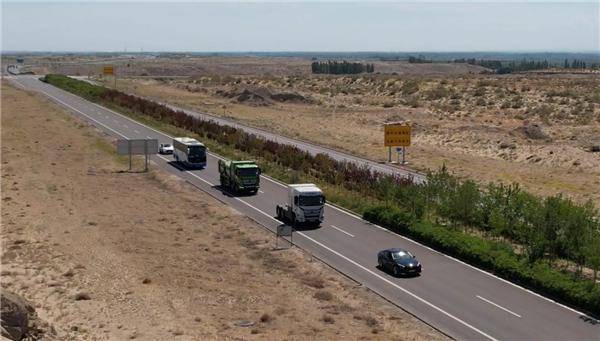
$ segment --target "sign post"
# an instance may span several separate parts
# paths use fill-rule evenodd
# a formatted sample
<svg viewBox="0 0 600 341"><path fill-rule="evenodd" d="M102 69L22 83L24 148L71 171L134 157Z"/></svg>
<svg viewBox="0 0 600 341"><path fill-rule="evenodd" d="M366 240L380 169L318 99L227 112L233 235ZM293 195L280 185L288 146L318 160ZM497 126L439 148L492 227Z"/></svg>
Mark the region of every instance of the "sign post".
<svg viewBox="0 0 600 341"><path fill-rule="evenodd" d="M120 155L129 155L129 169L131 172L132 166L132 155L145 155L145 164L144 171L147 172L148 168L149 155L156 154L158 153L158 139L121 139L117 141L117 153Z"/></svg>
<svg viewBox="0 0 600 341"><path fill-rule="evenodd" d="M391 151L392 147L403 147L401 148L396 148L398 155L398 164L400 161L400 151L402 154L402 164L406 164L405 157L406 151L406 147L411 146L411 137L412 129L411 125L407 122L398 122L396 123L389 123L384 126L384 145L388 147L388 162L391 162Z"/></svg>
<svg viewBox="0 0 600 341"><path fill-rule="evenodd" d="M112 75L114 80L114 87L116 90L116 75L114 66L110 65L103 67L103 75Z"/></svg>

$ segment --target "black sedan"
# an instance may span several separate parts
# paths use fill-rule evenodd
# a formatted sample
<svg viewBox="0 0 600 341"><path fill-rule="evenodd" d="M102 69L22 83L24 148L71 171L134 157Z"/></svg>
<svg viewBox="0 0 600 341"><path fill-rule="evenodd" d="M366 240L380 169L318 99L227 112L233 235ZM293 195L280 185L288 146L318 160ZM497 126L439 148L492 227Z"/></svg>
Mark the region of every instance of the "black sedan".
<svg viewBox="0 0 600 341"><path fill-rule="evenodd" d="M398 248L392 248L390 249L383 250L378 253L378 267L385 271L390 271L395 276L406 275L410 274L417 275L421 273L421 265L417 259L408 251Z"/></svg>

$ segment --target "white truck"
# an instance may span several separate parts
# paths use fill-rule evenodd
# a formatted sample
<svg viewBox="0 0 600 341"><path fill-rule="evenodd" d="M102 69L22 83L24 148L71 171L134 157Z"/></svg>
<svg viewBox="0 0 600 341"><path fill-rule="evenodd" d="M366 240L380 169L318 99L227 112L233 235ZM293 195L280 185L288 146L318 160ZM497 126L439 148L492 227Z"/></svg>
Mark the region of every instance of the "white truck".
<svg viewBox="0 0 600 341"><path fill-rule="evenodd" d="M324 220L324 214L325 198L322 191L315 184L293 184L289 186L289 191L286 205L277 205L276 212L278 219L289 222L293 225L305 223L319 225Z"/></svg>
<svg viewBox="0 0 600 341"><path fill-rule="evenodd" d="M182 163L187 168L202 168L206 167L206 147L200 142L192 138L186 137L177 137L173 139L173 156L176 162Z"/></svg>

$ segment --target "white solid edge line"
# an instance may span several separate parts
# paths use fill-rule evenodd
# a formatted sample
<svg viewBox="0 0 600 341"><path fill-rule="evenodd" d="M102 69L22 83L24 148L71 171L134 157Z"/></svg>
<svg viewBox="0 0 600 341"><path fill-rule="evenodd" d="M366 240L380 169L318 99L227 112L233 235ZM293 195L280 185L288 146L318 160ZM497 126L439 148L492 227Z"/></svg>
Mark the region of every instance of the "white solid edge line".
<svg viewBox="0 0 600 341"><path fill-rule="evenodd" d="M100 122L86 114L75 108L66 103L52 95L51 95L46 92L42 90L41 89L42 92L51 98L63 105L81 114L91 120L120 136L125 138L129 138L127 136L115 130Z"/></svg>
<svg viewBox="0 0 600 341"><path fill-rule="evenodd" d="M371 223L365 220L361 217L348 211L339 208L330 204L325 204L328 206L378 228L382 230L400 237L413 243L457 262L491 277L499 280L514 287L522 290L537 297L557 305L565 309L580 315L587 316L588 315L570 307L518 285L484 270L478 268L453 257L433 249L407 237L392 232L376 224ZM121 114L97 104L86 100L73 94L66 92L68 94L81 100L85 100L91 104L115 114L169 138L173 137ZM264 178L283 187L287 187L287 185L266 175L260 175ZM208 154L213 156L219 159L223 160L225 159L213 153L209 152Z"/></svg>
<svg viewBox="0 0 600 341"><path fill-rule="evenodd" d="M365 220L359 216L350 212L330 204L325 204L332 208L344 213L375 227L383 231L399 237L403 239L411 242L416 245L418 245L435 253L457 262L479 272L503 282L537 297L546 301L557 305L576 314L589 317L587 314L565 305L535 292L531 290L509 281L484 270L476 267L452 256L443 253L410 238L393 232L381 226Z"/></svg>
<svg viewBox="0 0 600 341"><path fill-rule="evenodd" d="M407 290L393 282L374 272L334 250L323 244L315 240L301 232L295 232L323 248L347 261L374 276L393 286L421 302L442 313L478 333L493 341L498 341L498 340L482 331L459 318L449 313L426 300ZM283 223L269 214L254 206L237 197L233 197L233 198L278 223ZM185 172L211 186L215 186L213 184L190 171L185 170ZM170 161L162 156L160 156L163 160Z"/></svg>
<svg viewBox="0 0 600 341"><path fill-rule="evenodd" d="M494 306L511 314L519 318L522 318L522 316L518 314L517 314L510 310L495 303L489 300L484 298L479 295L476 295L476 298L478 298Z"/></svg>
<svg viewBox="0 0 600 341"><path fill-rule="evenodd" d="M384 277L374 272L343 255L338 252L315 240L301 232L296 232L314 243L324 248L354 265L376 277L402 291L421 302L427 305L449 317L459 322L469 328L484 336L489 339L494 341L498 341L498 340L473 326L453 315L440 308L435 305L404 288Z"/></svg>
<svg viewBox="0 0 600 341"><path fill-rule="evenodd" d="M354 235L334 225L329 225L333 228L351 237L355 237Z"/></svg>
<svg viewBox="0 0 600 341"><path fill-rule="evenodd" d="M17 83L15 84L19 86L17 87L19 87L23 90L27 90L27 88L22 84L18 81L17 82L17 78L9 77L8 78L3 76L3 78L4 78L12 82Z"/></svg>

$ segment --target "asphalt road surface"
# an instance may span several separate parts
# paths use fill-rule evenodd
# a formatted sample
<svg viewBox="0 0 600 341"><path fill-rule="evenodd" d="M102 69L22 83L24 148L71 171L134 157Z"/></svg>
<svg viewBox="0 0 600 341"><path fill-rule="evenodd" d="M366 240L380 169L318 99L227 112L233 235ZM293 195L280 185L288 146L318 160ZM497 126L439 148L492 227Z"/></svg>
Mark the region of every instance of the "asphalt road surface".
<svg viewBox="0 0 600 341"><path fill-rule="evenodd" d="M331 266L455 339L468 340L600 340L600 323L584 314L555 302L413 241L385 230L341 209L328 205L325 212L325 220L319 229L296 231L293 238L294 243L313 254ZM208 167L202 170L187 171L174 166L170 156L153 156L151 167L157 167L180 177L221 200L273 231L282 223L275 218L275 205L285 200L286 186L267 177L261 178L261 190L254 196L231 196L219 188L217 163L218 155L210 154L207 159ZM119 114L42 82L31 76L5 77L19 87L40 92L115 138L155 138L162 142L171 142L171 137ZM395 278L377 269L377 251L391 247L401 247L409 250L418 257L423 265L422 276L411 278ZM333 153L330 149L309 145L318 152Z"/></svg>

